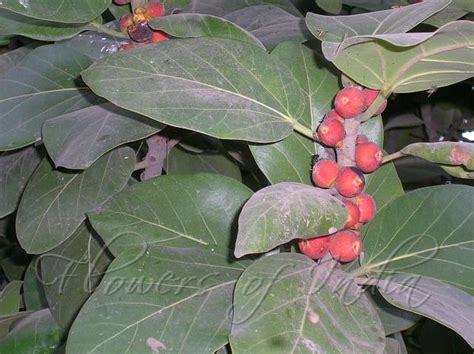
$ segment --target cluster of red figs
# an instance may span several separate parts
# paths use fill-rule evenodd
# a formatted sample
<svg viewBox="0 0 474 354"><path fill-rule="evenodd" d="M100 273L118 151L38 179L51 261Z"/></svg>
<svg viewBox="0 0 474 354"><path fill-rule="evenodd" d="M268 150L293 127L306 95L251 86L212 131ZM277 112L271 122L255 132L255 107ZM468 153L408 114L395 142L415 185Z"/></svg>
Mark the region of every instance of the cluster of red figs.
<svg viewBox="0 0 474 354"><path fill-rule="evenodd" d="M120 50L126 50L134 48L141 45L145 45L151 43L155 43L167 40L169 38L167 34L161 31L152 29L149 25L149 21L154 18L164 16L165 14L165 9L163 4L157 1L153 1L146 4L145 7L138 7L131 13L124 15L119 22L120 27L122 31L128 34L132 42L121 46ZM120 5L125 5L130 3L130 0L114 0L115 4Z"/></svg>
<svg viewBox="0 0 474 354"><path fill-rule="evenodd" d="M314 259L319 259L330 253L331 257L340 262L349 262L355 260L363 250L363 245L358 231L363 224L372 220L376 212L376 205L374 200L370 195L363 193L365 182L364 173L371 173L378 169L382 162L383 156L382 151L378 145L369 141L365 135L357 135L355 139L355 148L350 150L354 156L350 156L351 166L342 166L332 159L321 159L314 164L312 171L312 180L317 187L325 189L335 189L334 195L342 201L348 212L348 216L343 229L335 233L298 241L299 248L302 253ZM334 99L334 109L328 112L314 133L314 139L327 147L334 148L337 156L348 153L347 145L345 147L346 129L348 121L357 117L367 110L379 95L379 91L357 86L351 86L340 90ZM386 107L386 99L376 111L375 115L381 114Z"/></svg>

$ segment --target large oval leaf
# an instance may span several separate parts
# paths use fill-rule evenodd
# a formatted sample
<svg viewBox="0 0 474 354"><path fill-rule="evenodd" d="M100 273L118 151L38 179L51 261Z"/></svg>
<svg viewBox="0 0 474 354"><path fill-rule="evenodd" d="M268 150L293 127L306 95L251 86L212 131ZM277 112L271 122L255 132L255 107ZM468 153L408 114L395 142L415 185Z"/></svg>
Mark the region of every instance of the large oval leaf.
<svg viewBox="0 0 474 354"><path fill-rule="evenodd" d="M118 51L122 45L130 42L123 38L119 38L96 31L88 30L77 35L70 39L56 42L56 45L66 46L82 53L86 55L94 61L105 57ZM105 25L114 30L120 30L116 22L111 23Z"/></svg>
<svg viewBox="0 0 474 354"><path fill-rule="evenodd" d="M206 173L213 173L234 178L239 181L241 181L241 173L239 168L230 158L223 154L216 152L211 152L193 153L179 147L174 147L168 155L164 163L167 175Z"/></svg>
<svg viewBox="0 0 474 354"><path fill-rule="evenodd" d="M376 203L378 212L379 211L388 204L404 194L404 190L393 163L388 163L383 165L376 171L370 174L370 178L367 179L367 183L364 192L372 196Z"/></svg>
<svg viewBox="0 0 474 354"><path fill-rule="evenodd" d="M20 308L21 298L20 292L24 282L15 280L6 284L0 293L0 315L4 315L13 314L19 311Z"/></svg>
<svg viewBox="0 0 474 354"><path fill-rule="evenodd" d="M272 49L280 43L286 41L304 42L313 38L307 29L303 17L299 15L295 15L288 12L279 7L268 5L260 5L247 7L234 11L224 17L249 32L259 40L267 49Z"/></svg>
<svg viewBox="0 0 474 354"><path fill-rule="evenodd" d="M259 40L248 32L233 23L229 21L212 15L194 14L187 14L185 13L154 18L149 22L151 27L156 30L161 30L175 37L182 38L210 37L223 38L243 41L251 44L258 45L263 47Z"/></svg>
<svg viewBox="0 0 474 354"><path fill-rule="evenodd" d="M83 304L92 293L102 277L111 260L103 245L94 233L89 230L87 225L82 224L69 239L51 251L40 256L41 272L41 277L49 307L57 323L64 329L68 329L72 323Z"/></svg>
<svg viewBox="0 0 474 354"><path fill-rule="evenodd" d="M465 167L470 170L474 170L474 143L452 142L439 142L437 143L417 143L411 144L405 147L400 151L402 154L416 156L435 163L441 164L458 166L460 165Z"/></svg>
<svg viewBox="0 0 474 354"><path fill-rule="evenodd" d="M231 324L232 298L234 286L244 267L241 263L234 262L224 254L202 248L177 248L154 245L141 258L131 257L125 253L118 257L111 265L100 285L81 310L71 329L66 348L68 353L106 353L123 352L126 347L132 353L142 353L166 351L176 353L213 353L227 343Z"/></svg>
<svg viewBox="0 0 474 354"><path fill-rule="evenodd" d="M53 170L50 162L46 159L42 162L28 183L18 209L16 224L17 237L23 249L30 253L43 253L54 248L71 236L85 218L85 213L96 207L125 187L135 166L135 153L131 148L125 147L113 151L100 159L88 169L80 173L65 172Z"/></svg>
<svg viewBox="0 0 474 354"><path fill-rule="evenodd" d="M58 40L70 38L84 30L86 26L85 24L67 24L40 20L28 17L0 8L0 33L3 35L20 35L39 40L48 41Z"/></svg>
<svg viewBox="0 0 474 354"><path fill-rule="evenodd" d="M234 293L234 315L230 342L233 352L241 353L382 353L385 343L383 328L375 310L356 284L346 278L342 272L332 271L323 264L318 266L314 261L302 255L291 253L284 253L263 257L248 267L239 279ZM345 291L340 291L343 286Z"/></svg>
<svg viewBox="0 0 474 354"><path fill-rule="evenodd" d="M79 73L90 65L91 61L88 57L68 48L52 45L38 47L24 58L19 65L12 68L4 75L0 77L0 129L0 150L10 150L28 145L40 138L42 124L46 119L87 107L95 97L85 85L78 80Z"/></svg>
<svg viewBox="0 0 474 354"><path fill-rule="evenodd" d="M468 294L458 289L436 280L417 276L412 276L400 275L378 283L378 287L384 297L391 303L397 306L435 320L454 330L459 334L474 348L474 333L472 330L472 318L474 318L474 298Z"/></svg>
<svg viewBox="0 0 474 354"><path fill-rule="evenodd" d="M56 22L67 23L85 23L93 20L101 15L107 8L111 2L110 0L29 0L25 1L11 0L2 0L0 6L15 12L29 17Z"/></svg>
<svg viewBox="0 0 474 354"><path fill-rule="evenodd" d="M235 0L231 1L225 0L192 0L190 5L184 10L187 12L192 12L196 13L209 14L221 17L231 12L251 6L264 5L270 5L277 6L294 15L301 16L300 12L290 0Z"/></svg>
<svg viewBox="0 0 474 354"><path fill-rule="evenodd" d="M382 209L370 223L363 230L364 254L361 268L355 271L356 274L369 274L378 277L385 277L395 274L416 274L444 281L460 288L470 294L474 294L474 241L471 236L474 228L474 187L459 185L450 185L424 188L408 193L392 202Z"/></svg>
<svg viewBox="0 0 474 354"><path fill-rule="evenodd" d="M134 113L122 109L110 104L104 104L90 107L57 117L46 121L42 130L43 134L42 138L50 156L56 165L72 169L86 169L101 156L119 145L144 138L157 132L164 127L160 124Z"/></svg>
<svg viewBox="0 0 474 354"><path fill-rule="evenodd" d="M37 266L37 258L34 258L30 263L24 274L23 298L25 306L28 311L35 311L43 309L49 306L48 305L44 292L43 285L41 281L39 274L39 270Z"/></svg>
<svg viewBox="0 0 474 354"><path fill-rule="evenodd" d="M338 77L332 73L322 60L310 49L300 44L287 42L279 45L272 51L272 55L277 57L294 76L301 86L308 111L304 116L301 123L308 127L315 129L326 112L330 110L333 98L340 89ZM251 145L250 148L256 162L269 181L273 184L284 182L297 182L311 185L310 171L311 167L311 160L315 150L314 142L294 132L282 141L273 144L263 145Z"/></svg>
<svg viewBox="0 0 474 354"><path fill-rule="evenodd" d="M347 16L328 16L311 13L306 14L306 24L315 37L323 41L330 42L341 42L350 37L392 33L403 33L408 31L448 5L451 0L429 0L431 1L385 10L358 14Z"/></svg>
<svg viewBox="0 0 474 354"><path fill-rule="evenodd" d="M391 334L403 331L413 326L420 318L420 316L411 312L403 310L390 304L384 298L374 287L370 289L371 293L367 296L376 310L380 318L384 328L385 334L387 336Z"/></svg>
<svg viewBox="0 0 474 354"><path fill-rule="evenodd" d="M392 36L387 35L382 39L376 39L350 46L338 54L334 62L339 69L359 83L365 86L391 92L403 93L420 91L450 85L473 76L474 72L474 64L465 58L474 56L474 23L469 21L458 21L447 24L434 33L414 33L400 34L395 37L398 45L385 41L389 39L392 40ZM398 46L404 42L412 46L402 47Z"/></svg>
<svg viewBox="0 0 474 354"><path fill-rule="evenodd" d="M9 51L1 55L0 56L0 75L2 75L23 60L25 56L29 54L35 47L35 45L27 45L14 50Z"/></svg>
<svg viewBox="0 0 474 354"><path fill-rule="evenodd" d="M232 226L244 202L250 197L252 192L242 184L231 178L212 174L196 174L194 175L168 176L157 177L147 181L131 186L115 197L100 212L89 214L89 218L94 228L106 242L111 251L116 255L125 250L129 252L135 246L141 250L149 245L168 245L186 247L202 244L223 244L229 247L233 233Z"/></svg>
<svg viewBox="0 0 474 354"><path fill-rule="evenodd" d="M42 157L34 147L30 147L22 150L0 154L0 219L14 212L19 204L20 197L27 182L40 162Z"/></svg>
<svg viewBox="0 0 474 354"><path fill-rule="evenodd" d="M239 218L238 233L235 250L235 255L239 257L251 253L260 253L268 251L295 238L301 238L306 239L335 232L343 226L347 216L347 212L342 202L325 191L318 188L296 183L286 183L277 184L263 189L254 194L244 207Z"/></svg>
<svg viewBox="0 0 474 354"><path fill-rule="evenodd" d="M237 139L258 142L271 142L279 140L289 135L297 121L301 119L304 112L304 100L297 82L274 58L259 47L239 41L214 38L194 38L192 39L177 39L128 51L119 52L96 63L83 73L84 80L97 94L124 108L134 111L166 124L196 131L224 139Z"/></svg>

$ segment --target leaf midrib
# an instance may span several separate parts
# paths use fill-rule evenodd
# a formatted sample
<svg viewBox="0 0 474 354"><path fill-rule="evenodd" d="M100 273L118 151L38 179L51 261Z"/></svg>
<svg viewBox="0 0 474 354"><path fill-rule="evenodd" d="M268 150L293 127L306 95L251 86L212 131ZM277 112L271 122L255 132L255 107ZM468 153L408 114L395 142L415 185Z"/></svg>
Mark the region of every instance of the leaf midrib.
<svg viewBox="0 0 474 354"><path fill-rule="evenodd" d="M289 122L292 126L296 123L296 119L288 116L278 110L267 105L262 102L242 94L238 92L235 92L222 88L196 80L187 79L187 78L168 75L165 74L148 72L141 70L113 65L108 64L107 66L111 68L116 68L122 70L126 70L138 72L150 76L162 77L165 78L184 81L199 85L232 95L240 98L254 103L274 113L278 116ZM103 80L99 80L96 82L117 81L122 80L119 77L118 79Z"/></svg>

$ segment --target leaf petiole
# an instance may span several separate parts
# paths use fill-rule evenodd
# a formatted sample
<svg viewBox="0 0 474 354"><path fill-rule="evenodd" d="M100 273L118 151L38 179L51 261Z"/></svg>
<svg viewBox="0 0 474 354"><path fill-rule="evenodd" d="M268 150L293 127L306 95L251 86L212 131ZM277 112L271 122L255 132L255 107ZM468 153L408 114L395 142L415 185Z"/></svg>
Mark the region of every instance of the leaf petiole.
<svg viewBox="0 0 474 354"><path fill-rule="evenodd" d="M114 37L127 39L131 38L128 35L128 34L111 29L104 25L94 21L93 21L88 24L91 26L95 29L102 33L113 36Z"/></svg>
<svg viewBox="0 0 474 354"><path fill-rule="evenodd" d="M406 155L400 152L396 152L394 153L383 157L382 164L384 164L393 160L406 156Z"/></svg>
<svg viewBox="0 0 474 354"><path fill-rule="evenodd" d="M297 122L296 122L293 127L294 130L302 135L307 137L312 140L314 140L314 137L313 130Z"/></svg>

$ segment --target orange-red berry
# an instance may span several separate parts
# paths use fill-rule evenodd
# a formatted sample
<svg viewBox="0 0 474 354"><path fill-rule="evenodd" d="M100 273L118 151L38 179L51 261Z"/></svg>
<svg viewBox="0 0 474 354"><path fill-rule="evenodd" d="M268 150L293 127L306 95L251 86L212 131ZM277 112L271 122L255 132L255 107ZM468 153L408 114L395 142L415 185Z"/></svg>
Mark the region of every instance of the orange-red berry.
<svg viewBox="0 0 474 354"><path fill-rule="evenodd" d="M325 145L332 147L338 147L342 146L343 140L345 135L345 131L344 127L342 123L335 119L324 119L320 124L317 131L319 140L321 142Z"/></svg>
<svg viewBox="0 0 474 354"><path fill-rule="evenodd" d="M375 201L370 195L366 194L362 194L354 198L354 202L357 206L360 212L359 222L365 223L371 221L374 217L376 213L376 205Z"/></svg>
<svg viewBox="0 0 474 354"><path fill-rule="evenodd" d="M365 179L363 174L358 168L354 167L344 167L339 173L336 179L336 188L339 194L345 197L354 197L360 194L364 188L365 184Z"/></svg>
<svg viewBox="0 0 474 354"><path fill-rule="evenodd" d="M355 160L357 167L361 169L364 173L369 173L373 172L378 169L382 162L383 158L383 154L381 150L376 143L368 142L357 145L355 149Z"/></svg>
<svg viewBox="0 0 474 354"><path fill-rule="evenodd" d="M343 226L346 228L351 228L355 226L359 221L360 216L360 212L358 206L349 200L345 199L344 198L343 202L348 212L348 214L345 225Z"/></svg>
<svg viewBox="0 0 474 354"><path fill-rule="evenodd" d="M326 159L322 159L317 162L313 167L312 172L312 179L315 185L321 188L331 188L334 184L339 170L339 166L336 162Z"/></svg>
<svg viewBox="0 0 474 354"><path fill-rule="evenodd" d="M122 31L127 32L129 27L132 25L133 25L133 14L129 13L129 14L124 15L119 22L119 25Z"/></svg>
<svg viewBox="0 0 474 354"><path fill-rule="evenodd" d="M160 17L165 15L165 9L164 5L160 2L149 2L146 8L148 13L151 18Z"/></svg>
<svg viewBox="0 0 474 354"><path fill-rule="evenodd" d="M344 122L344 118L339 115L333 108L332 110L331 110L325 114L325 119L335 119L341 122L342 123Z"/></svg>
<svg viewBox="0 0 474 354"><path fill-rule="evenodd" d="M355 143L357 144L355 145L357 145L369 142L369 140L367 136L365 135L357 135Z"/></svg>
<svg viewBox="0 0 474 354"><path fill-rule="evenodd" d="M329 252L329 248L331 243L331 236L327 235L308 239L304 239L298 240L298 246L301 252L307 256L313 259L318 259L323 257Z"/></svg>
<svg viewBox="0 0 474 354"><path fill-rule="evenodd" d="M348 87L339 91L335 98L334 104L336 112L342 117L346 119L354 118L365 110L366 108L365 98L360 89L353 87Z"/></svg>
<svg viewBox="0 0 474 354"><path fill-rule="evenodd" d="M333 258L338 261L343 262L348 262L352 261L358 257L363 250L363 246L362 241L356 232L348 230L344 230L335 234L332 239L330 245L330 252Z"/></svg>
<svg viewBox="0 0 474 354"><path fill-rule="evenodd" d="M153 43L164 41L168 40L169 38L169 37L165 32L159 31L153 31L152 38L151 36L150 42Z"/></svg>
<svg viewBox="0 0 474 354"><path fill-rule="evenodd" d="M130 3L131 0L114 0L114 3L117 5L124 5Z"/></svg>
<svg viewBox="0 0 474 354"><path fill-rule="evenodd" d="M369 107L375 100L380 93L380 91L378 90L374 90L366 88L362 91L362 92L364 96L366 106ZM380 115L385 109L387 105L387 100L385 100L379 107L374 115Z"/></svg>

